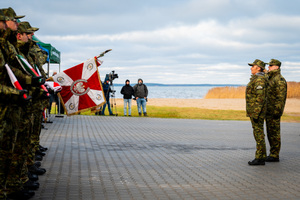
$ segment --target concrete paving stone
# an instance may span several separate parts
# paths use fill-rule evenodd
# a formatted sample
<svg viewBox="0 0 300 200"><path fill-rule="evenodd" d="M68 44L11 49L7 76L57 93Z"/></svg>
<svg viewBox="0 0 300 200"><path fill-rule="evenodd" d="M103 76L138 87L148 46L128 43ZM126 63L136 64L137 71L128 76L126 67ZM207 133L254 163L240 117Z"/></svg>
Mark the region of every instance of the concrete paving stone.
<svg viewBox="0 0 300 200"><path fill-rule="evenodd" d="M264 166L248 166L247 161L254 159L255 143L250 122L232 121L189 120L183 119L131 118L99 116L79 116L59 118L52 117L53 124L45 124L47 130L43 130L41 134L41 145L48 147L47 154L42 162L47 171L45 175L40 177L40 188L33 199L132 199L262 199L298 199L300 195L298 187L300 183L299 170L300 166L299 123L282 123L282 147L279 163L268 163Z"/></svg>

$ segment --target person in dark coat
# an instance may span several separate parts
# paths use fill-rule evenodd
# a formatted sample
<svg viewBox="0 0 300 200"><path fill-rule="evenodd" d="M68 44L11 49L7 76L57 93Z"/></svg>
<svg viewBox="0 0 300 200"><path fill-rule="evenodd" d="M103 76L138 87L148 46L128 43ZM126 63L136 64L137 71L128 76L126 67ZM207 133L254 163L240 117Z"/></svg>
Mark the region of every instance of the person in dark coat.
<svg viewBox="0 0 300 200"><path fill-rule="evenodd" d="M148 90L146 85L144 84L142 78L138 79L138 84L137 84L133 87L134 91L134 95L136 99L139 115L140 116L142 115L141 111L142 113L141 107L143 108L143 112L144 116L147 116L146 107L147 98L148 94Z"/></svg>
<svg viewBox="0 0 300 200"><path fill-rule="evenodd" d="M128 116L131 116L131 110L132 96L134 95L134 91L132 85L131 87L130 82L128 79L125 81L125 85L122 88L120 92L122 95L123 93L124 107L124 116L126 116L127 110L127 104L128 106Z"/></svg>
<svg viewBox="0 0 300 200"><path fill-rule="evenodd" d="M109 80L106 78L103 84L103 91L106 99L106 103L103 106L101 113L101 115L105 115L105 109L107 105L109 113L111 115L113 115L112 110L111 112L110 98L110 94L112 91L110 87Z"/></svg>

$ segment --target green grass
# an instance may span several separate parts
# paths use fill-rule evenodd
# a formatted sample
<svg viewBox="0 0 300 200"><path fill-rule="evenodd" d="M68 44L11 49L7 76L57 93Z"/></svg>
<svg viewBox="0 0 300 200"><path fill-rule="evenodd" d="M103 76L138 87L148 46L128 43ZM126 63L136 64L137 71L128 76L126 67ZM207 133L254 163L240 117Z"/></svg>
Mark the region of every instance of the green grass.
<svg viewBox="0 0 300 200"><path fill-rule="evenodd" d="M160 118L170 118L191 119L195 119L218 120L235 120L246 121L250 119L246 115L245 111L227 110L216 110L196 108L191 107L187 108L177 107L167 107L151 106L147 106L147 113L149 117ZM300 114L284 114L282 118L282 122L300 122ZM133 106L132 109L132 117L138 117L137 107ZM118 106L117 109L118 116L123 116L123 106ZM95 115L88 110L87 112L81 113L83 115ZM108 115L108 111L106 109L106 115ZM115 111L114 109L114 113L116 113Z"/></svg>

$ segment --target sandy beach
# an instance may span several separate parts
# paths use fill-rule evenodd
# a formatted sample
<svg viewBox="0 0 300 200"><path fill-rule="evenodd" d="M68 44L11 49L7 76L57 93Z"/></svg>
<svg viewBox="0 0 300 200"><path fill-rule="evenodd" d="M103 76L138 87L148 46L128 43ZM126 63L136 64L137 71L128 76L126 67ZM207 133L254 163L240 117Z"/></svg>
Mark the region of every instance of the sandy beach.
<svg viewBox="0 0 300 200"><path fill-rule="evenodd" d="M148 99L148 101L147 105L154 106L159 106L180 107L191 107L207 109L222 110L245 110L245 99L173 99L161 98L159 99ZM285 113L291 113L300 114L300 99L287 99L285 109ZM123 99L116 99L117 106L119 106L123 105ZM136 101L133 101L133 106L136 106Z"/></svg>

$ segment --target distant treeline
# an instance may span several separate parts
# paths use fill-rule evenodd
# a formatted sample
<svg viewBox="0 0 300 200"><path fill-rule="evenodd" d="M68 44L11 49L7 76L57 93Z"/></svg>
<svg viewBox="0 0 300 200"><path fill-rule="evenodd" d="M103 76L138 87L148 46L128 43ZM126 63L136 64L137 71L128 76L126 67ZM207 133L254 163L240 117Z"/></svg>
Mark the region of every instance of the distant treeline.
<svg viewBox="0 0 300 200"><path fill-rule="evenodd" d="M240 86L236 87L230 86L227 86L223 87L215 87L209 90L205 97L203 98L208 99L219 99L241 98L245 98L245 92L246 86ZM287 85L288 88L287 93L287 98L299 98L300 100L300 82L288 82Z"/></svg>

